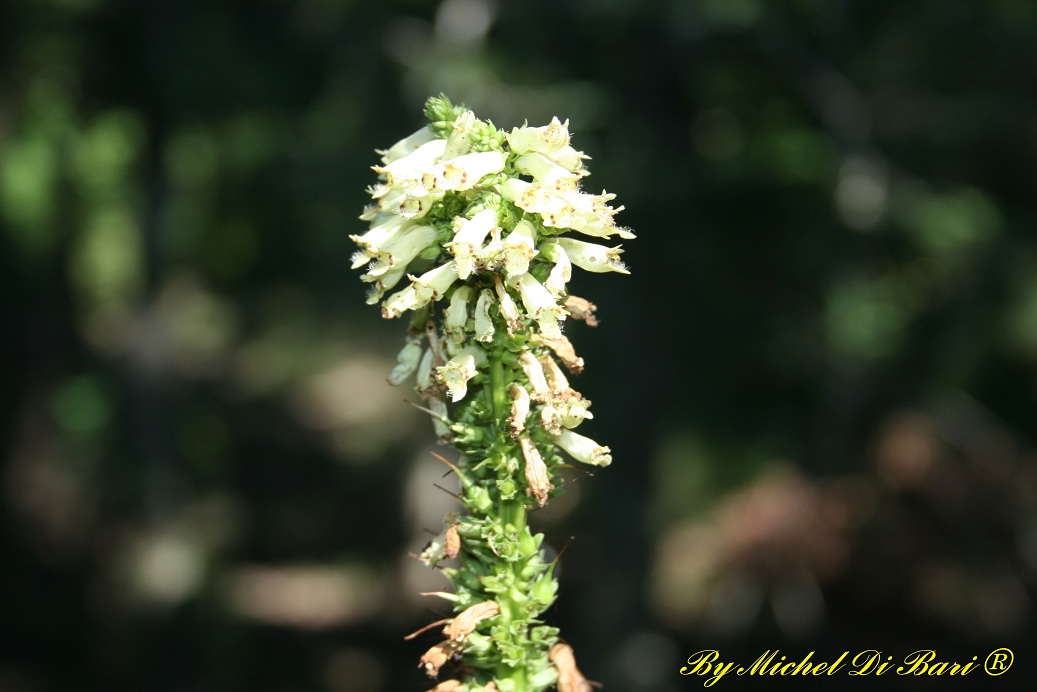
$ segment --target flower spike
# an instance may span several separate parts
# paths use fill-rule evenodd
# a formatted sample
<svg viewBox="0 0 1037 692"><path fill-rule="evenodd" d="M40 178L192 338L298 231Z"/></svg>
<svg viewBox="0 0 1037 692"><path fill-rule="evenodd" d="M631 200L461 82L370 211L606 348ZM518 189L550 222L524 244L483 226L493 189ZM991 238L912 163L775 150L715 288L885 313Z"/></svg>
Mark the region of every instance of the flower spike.
<svg viewBox="0 0 1037 692"><path fill-rule="evenodd" d="M559 593L554 563L546 560L542 535L531 532L526 513L545 507L562 482L563 451L580 463L604 467L612 462L610 448L572 430L592 419L589 400L572 388L565 372L579 375L585 364L561 329L566 319L596 327L594 304L567 292L575 270L629 274L620 248L598 243L609 238L633 239L634 233L615 224L614 194L582 191L588 156L574 148L568 122L555 117L547 124L501 130L441 96L428 100L424 111L430 123L381 152L369 203L359 216L370 228L350 237L358 247L348 262L370 288L366 299L388 319L411 315L408 337L387 379L398 386L411 376L440 444L451 443L459 453L456 463L433 453L457 475L458 493L441 486L462 505L444 518L441 529L414 558L446 575L453 589L433 593L453 606L454 615L420 629L410 639L442 625L445 639L425 650L418 665L432 678L451 670L432 692L542 691L555 686L561 692L587 692L592 687L576 666L572 650L543 618Z"/></svg>

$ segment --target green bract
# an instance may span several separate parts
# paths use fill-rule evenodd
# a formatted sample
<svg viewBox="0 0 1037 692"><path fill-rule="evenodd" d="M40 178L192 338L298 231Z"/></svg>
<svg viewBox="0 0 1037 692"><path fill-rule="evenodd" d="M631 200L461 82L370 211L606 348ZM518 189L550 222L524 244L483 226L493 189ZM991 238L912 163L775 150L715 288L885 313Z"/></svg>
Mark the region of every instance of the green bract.
<svg viewBox="0 0 1037 692"><path fill-rule="evenodd" d="M441 96L428 101L425 112L431 123L383 152L378 183L369 189L373 199L360 218L371 222L366 234L351 237L359 247L352 264L372 286L367 303L380 304L384 318L412 316L407 341L388 380L397 385L416 372L416 389L430 410L440 441L452 443L461 455L454 468L461 481L463 514L447 516L443 530L418 557L428 565L442 570L455 592L438 594L455 605L456 614L443 629L446 639L427 649L419 664L432 678L449 669L464 671L464 679L440 681L435 690L525 692L557 685L562 692L586 689L586 681L575 666L571 648L558 640L558 632L538 619L556 598L557 584L541 547L543 536L529 532L526 511L544 506L562 487L560 449L580 463L605 467L612 461L609 448L571 430L591 417L589 401L571 387L560 365L577 374L584 365L561 330L567 317L595 325L592 303L566 293L573 266L592 272L628 272L619 259L621 250L572 237L633 239L635 234L614 223L613 194L591 195L580 190L586 156L571 146L568 125L555 118L545 127L521 127L505 133Z"/></svg>

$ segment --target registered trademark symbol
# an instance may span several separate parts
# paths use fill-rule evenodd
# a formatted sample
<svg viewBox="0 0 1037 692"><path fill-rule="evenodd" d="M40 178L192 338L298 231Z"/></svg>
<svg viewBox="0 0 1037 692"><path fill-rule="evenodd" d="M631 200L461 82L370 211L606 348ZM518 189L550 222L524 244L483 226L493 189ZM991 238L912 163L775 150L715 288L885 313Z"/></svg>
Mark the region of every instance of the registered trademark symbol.
<svg viewBox="0 0 1037 692"><path fill-rule="evenodd" d="M999 676L1006 672L1012 665L1014 661L1014 654L1010 649L1002 647L990 653L986 658L984 662L984 669L990 676Z"/></svg>

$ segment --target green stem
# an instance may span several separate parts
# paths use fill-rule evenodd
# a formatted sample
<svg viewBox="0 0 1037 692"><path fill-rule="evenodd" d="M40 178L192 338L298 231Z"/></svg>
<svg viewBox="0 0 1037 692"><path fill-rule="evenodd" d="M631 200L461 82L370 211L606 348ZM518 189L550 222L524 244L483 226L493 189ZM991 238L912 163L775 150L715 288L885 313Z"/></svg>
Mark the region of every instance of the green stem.
<svg viewBox="0 0 1037 692"><path fill-rule="evenodd" d="M497 436L503 436L506 425L506 419L510 412L508 389L514 374L505 368L501 358L492 358L490 365L490 376L491 396ZM516 536L522 537L528 532L525 506L522 500L502 500L497 503L498 512L502 527L510 526ZM499 681L509 680L513 683L515 692L527 692L529 688L525 668L521 666L513 667L502 663L497 666L495 675ZM499 595L502 624L507 626L520 615L521 603L515 602L509 592ZM515 582L521 583L520 566L523 561L512 564L512 572ZM509 446L508 441L500 439L497 446L502 451Z"/></svg>

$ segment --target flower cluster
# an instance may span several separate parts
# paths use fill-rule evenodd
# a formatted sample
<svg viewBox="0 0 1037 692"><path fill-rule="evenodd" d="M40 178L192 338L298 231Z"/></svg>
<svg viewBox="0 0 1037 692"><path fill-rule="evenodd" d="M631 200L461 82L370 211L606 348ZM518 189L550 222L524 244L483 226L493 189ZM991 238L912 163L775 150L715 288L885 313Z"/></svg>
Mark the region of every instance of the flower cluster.
<svg viewBox="0 0 1037 692"><path fill-rule="evenodd" d="M430 99L425 110L431 123L380 154L379 182L368 190L374 201L361 214L371 229L351 238L359 247L352 264L372 286L367 303L381 305L383 318L411 317L409 335L388 380L396 386L415 374L417 392L426 403L441 441L452 442L462 456L452 466L462 482L464 513L449 515L442 532L419 556L427 565L439 567L453 583L454 593L438 594L452 602L458 613L444 631L449 636L423 655L421 665L433 677L454 658L463 658L469 679L441 683L436 689L475 690L577 689L571 666L549 652L567 651L554 630L537 619L555 598L553 566L544 562L540 535L532 535L525 522L526 509L544 506L561 488L559 449L581 463L606 467L611 461L610 449L573 430L592 416L589 401L572 388L559 362L572 374L584 367L561 328L568 317L596 326L593 303L567 293L573 266L592 272L628 273L620 258L623 248L586 240L633 239L635 234L615 224L611 193L591 194L581 190L587 156L571 147L567 121L503 131L441 97ZM457 558L459 568L440 564Z"/></svg>

